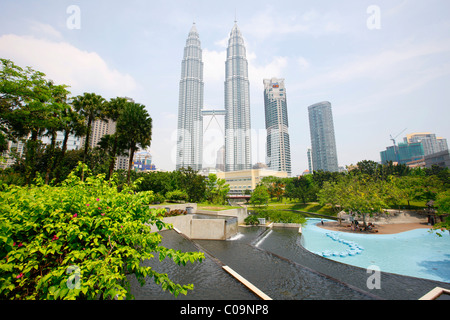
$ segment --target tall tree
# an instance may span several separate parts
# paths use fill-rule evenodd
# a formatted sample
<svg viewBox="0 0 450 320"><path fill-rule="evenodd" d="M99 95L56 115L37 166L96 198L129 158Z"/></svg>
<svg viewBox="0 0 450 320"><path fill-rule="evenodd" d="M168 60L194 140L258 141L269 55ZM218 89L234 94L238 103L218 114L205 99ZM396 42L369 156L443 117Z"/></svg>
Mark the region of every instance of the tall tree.
<svg viewBox="0 0 450 320"><path fill-rule="evenodd" d="M145 148L149 147L151 143L152 127L152 120L145 108L144 105L132 102L127 102L125 105L120 117L118 119L116 127L116 130L121 133L121 142L128 151L129 149L129 160L127 178L127 183L130 184L130 179L131 169L135 152L140 148Z"/></svg>
<svg viewBox="0 0 450 320"><path fill-rule="evenodd" d="M104 111L104 107L105 99L101 96L94 93L85 93L82 95L80 95L74 98L72 103L76 111L86 119L86 124L87 128L86 131L86 135L84 147L84 155L83 160L85 163L87 154L89 149L90 139L92 127L93 122L100 119L105 120Z"/></svg>
<svg viewBox="0 0 450 320"><path fill-rule="evenodd" d="M125 107L128 102L126 98L118 97L111 100L105 104L105 108L104 113L107 118L115 122L117 122L123 111ZM116 127L116 132L112 136L110 142L111 146L109 154L110 160L109 166L109 170L107 178L110 179L112 175L114 168L116 160L117 155L124 154L125 151L124 147L119 144L120 139L119 138L121 133Z"/></svg>
<svg viewBox="0 0 450 320"><path fill-rule="evenodd" d="M45 74L29 67L22 69L9 60L1 59L0 82L0 101L1 121L0 126L2 131L10 138L14 140L22 138L26 140L25 149L25 172L27 184L34 176L36 151L40 144L38 137L42 135L46 130L57 126L57 117L59 106L58 100L61 94L67 94L66 85L55 86L53 82L45 79Z"/></svg>

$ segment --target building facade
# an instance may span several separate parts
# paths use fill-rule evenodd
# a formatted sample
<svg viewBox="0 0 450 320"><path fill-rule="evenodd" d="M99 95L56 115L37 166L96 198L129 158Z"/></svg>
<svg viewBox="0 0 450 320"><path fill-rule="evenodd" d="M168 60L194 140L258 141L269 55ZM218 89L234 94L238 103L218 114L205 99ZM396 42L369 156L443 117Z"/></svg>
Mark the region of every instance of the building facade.
<svg viewBox="0 0 450 320"><path fill-rule="evenodd" d="M320 170L334 172L338 172L338 163L334 127L331 104L329 102L326 101L314 104L308 107L309 120L311 140L312 165L315 172Z"/></svg>
<svg viewBox="0 0 450 320"><path fill-rule="evenodd" d="M242 195L247 190L252 192L261 181L263 177L272 176L282 178L288 177L287 172L285 172L263 169L251 169L249 170L245 170L229 172L217 172L217 177L221 179L225 179L227 184L229 184L230 188L229 195Z"/></svg>
<svg viewBox="0 0 450 320"><path fill-rule="evenodd" d="M203 71L202 53L201 44L195 23L194 23L188 35L184 52L182 63L181 79L179 85L178 129L177 136L176 169L190 167L195 170L199 170L202 168L203 148L203 121L202 114L204 94Z"/></svg>
<svg viewBox="0 0 450 320"><path fill-rule="evenodd" d="M423 133L415 133L409 134L404 138L404 142L407 143L420 142L423 146L424 156L426 156L448 150L447 140L438 136L437 138L435 134L428 132Z"/></svg>
<svg viewBox="0 0 450 320"><path fill-rule="evenodd" d="M230 33L227 50L227 58L225 64L225 88L224 92L225 96L225 171L249 170L252 166L251 157L251 134L250 111L249 83L248 74L248 62L246 58L246 50L242 35L236 23L235 23Z"/></svg>
<svg viewBox="0 0 450 320"><path fill-rule="evenodd" d="M290 177L291 174L291 159L290 144L288 128L287 100L284 79L271 78L273 79L263 79L264 89L265 123L267 134L266 162L270 170L281 171L286 171Z"/></svg>
<svg viewBox="0 0 450 320"><path fill-rule="evenodd" d="M392 161L393 163L406 164L410 162L414 162L419 160L423 160L424 156L424 150L423 146L421 142L412 142L408 143L398 143L398 145L390 146L385 149L387 150L380 152L381 161L382 165Z"/></svg>

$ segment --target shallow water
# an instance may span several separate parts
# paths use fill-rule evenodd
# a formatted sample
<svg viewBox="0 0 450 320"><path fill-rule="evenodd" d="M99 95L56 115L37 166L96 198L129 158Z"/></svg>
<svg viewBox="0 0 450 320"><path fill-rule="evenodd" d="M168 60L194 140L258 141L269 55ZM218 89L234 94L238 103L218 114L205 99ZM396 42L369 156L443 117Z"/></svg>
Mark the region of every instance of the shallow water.
<svg viewBox="0 0 450 320"><path fill-rule="evenodd" d="M439 281L450 282L450 236L448 232L443 232L439 237L435 231L430 233L430 229L417 229L395 234L366 234L335 232L321 228L316 225L320 219L309 219L307 225L303 228L304 248L320 255L333 253L339 255L331 255L326 258L364 268L374 265L379 267L381 271ZM350 244L355 245L362 249L352 255L345 255L350 251Z"/></svg>
<svg viewBox="0 0 450 320"><path fill-rule="evenodd" d="M207 240L190 241L174 231L166 231L162 232L164 246L185 251L204 251L206 258L202 263L188 264L184 267L176 266L172 261L151 262L155 269L167 273L172 280L180 284L194 283L194 290L186 296L181 295L176 299L205 300L247 300L260 299L222 269L220 265L226 265L230 267L274 300L353 300L376 299L417 299L437 286L450 289L450 283L441 282L425 279L415 278L382 272L380 289L368 289L367 280L370 275L365 268L354 266L319 256L305 249L302 245L312 240L299 234L297 228L276 228L269 230L263 227L239 227L239 233L227 241ZM171 294L162 291L151 279L142 287L132 278L131 291L137 299L175 299Z"/></svg>

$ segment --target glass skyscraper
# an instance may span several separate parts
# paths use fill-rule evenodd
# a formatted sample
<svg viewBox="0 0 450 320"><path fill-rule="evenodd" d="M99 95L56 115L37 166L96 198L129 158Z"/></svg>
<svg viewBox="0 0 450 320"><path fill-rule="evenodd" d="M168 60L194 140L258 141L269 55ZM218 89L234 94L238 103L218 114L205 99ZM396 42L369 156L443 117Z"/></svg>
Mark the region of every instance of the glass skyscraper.
<svg viewBox="0 0 450 320"><path fill-rule="evenodd" d="M316 103L308 107L310 129L313 167L314 171L318 171L320 170L334 172L338 171L338 163L336 146L332 110L330 102L325 101L325 102Z"/></svg>
<svg viewBox="0 0 450 320"><path fill-rule="evenodd" d="M267 132L267 139L266 162L269 168L276 171L284 171L291 175L291 164L290 145L288 129L287 99L286 94L286 90L284 84L284 79L271 78L273 79L263 79L264 87L265 123Z"/></svg>
<svg viewBox="0 0 450 320"><path fill-rule="evenodd" d="M231 31L228 43L225 75L225 109L226 113L225 118L225 171L230 171L247 170L251 169L251 134L250 111L249 85L248 72L248 63L246 57L246 51L242 35L236 23L235 23Z"/></svg>
<svg viewBox="0 0 450 320"><path fill-rule="evenodd" d="M189 33L184 50L184 56L182 62L181 80L179 86L179 98L178 121L177 142L176 169L190 167L195 170L202 170L203 136L203 123L202 114L204 94L203 72L202 51L198 32L194 23Z"/></svg>

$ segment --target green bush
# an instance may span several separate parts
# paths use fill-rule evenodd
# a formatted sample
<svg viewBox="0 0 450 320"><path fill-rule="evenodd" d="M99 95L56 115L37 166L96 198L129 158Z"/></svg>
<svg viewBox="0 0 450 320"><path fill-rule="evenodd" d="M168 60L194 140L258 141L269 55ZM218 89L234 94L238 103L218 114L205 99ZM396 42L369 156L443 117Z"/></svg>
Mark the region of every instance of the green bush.
<svg viewBox="0 0 450 320"><path fill-rule="evenodd" d="M159 228L170 227L160 220L161 210L149 209L148 203L153 201L152 191L135 194L131 188L126 186L119 193L114 182L105 181L103 176L90 176L86 166L79 164L77 171L84 170L85 181L81 181L73 171L60 187L45 186L38 176L36 184L25 187L3 185L3 190L0 194L0 299L131 299L127 274L134 274L142 286L150 278L176 296L180 293L186 294L194 285L177 285L169 279L167 274L157 273L151 267L141 266L141 262L159 255L160 261L170 256L175 263L184 265L189 261L193 263L204 258L203 252L184 253L160 246L161 238L160 234L151 232L151 226L155 225Z"/></svg>
<svg viewBox="0 0 450 320"><path fill-rule="evenodd" d="M276 223L305 223L306 219L303 215L293 212L286 211L282 210L264 209L258 209L254 210L251 210L255 212L255 216L258 218L264 218L269 221Z"/></svg>
<svg viewBox="0 0 450 320"><path fill-rule="evenodd" d="M247 225L259 225L260 223L257 216L252 214L251 214L245 218L244 221L246 224Z"/></svg>
<svg viewBox="0 0 450 320"><path fill-rule="evenodd" d="M166 199L170 201L187 201L188 199L188 195L185 191L179 190L173 190L175 191L170 191L166 193Z"/></svg>

